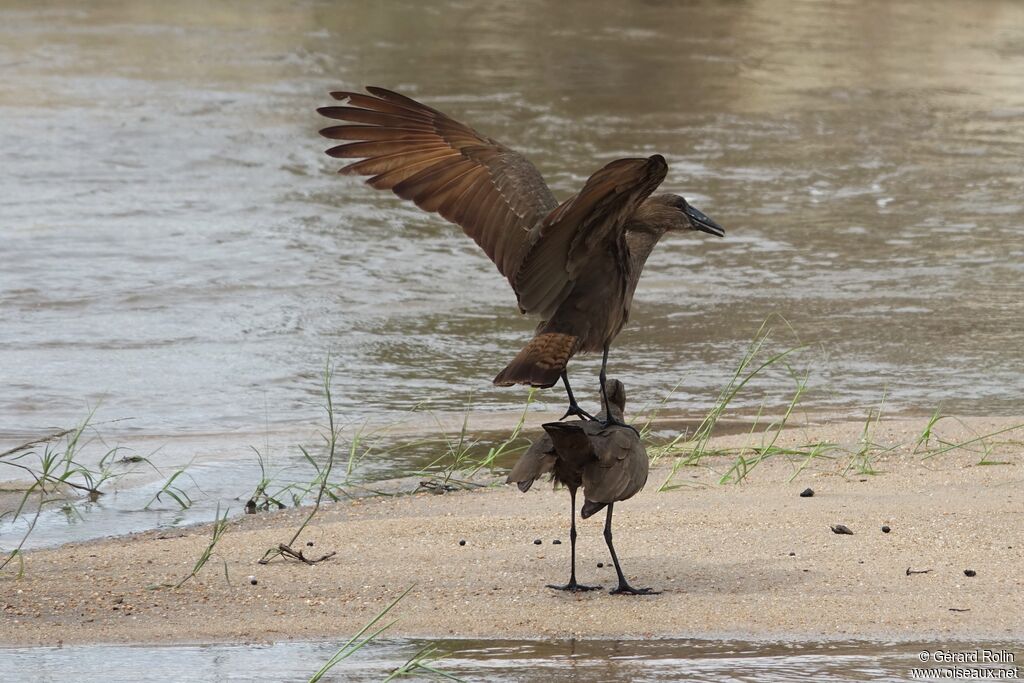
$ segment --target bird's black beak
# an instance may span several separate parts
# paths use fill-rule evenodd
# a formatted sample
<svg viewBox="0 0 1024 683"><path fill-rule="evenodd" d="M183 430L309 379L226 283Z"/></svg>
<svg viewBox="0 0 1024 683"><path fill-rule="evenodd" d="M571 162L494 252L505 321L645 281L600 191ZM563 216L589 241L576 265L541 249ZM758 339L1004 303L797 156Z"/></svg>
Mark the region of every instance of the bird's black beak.
<svg viewBox="0 0 1024 683"><path fill-rule="evenodd" d="M690 221L693 228L722 238L725 234L724 229L713 220L691 205L687 205L685 209L685 213Z"/></svg>

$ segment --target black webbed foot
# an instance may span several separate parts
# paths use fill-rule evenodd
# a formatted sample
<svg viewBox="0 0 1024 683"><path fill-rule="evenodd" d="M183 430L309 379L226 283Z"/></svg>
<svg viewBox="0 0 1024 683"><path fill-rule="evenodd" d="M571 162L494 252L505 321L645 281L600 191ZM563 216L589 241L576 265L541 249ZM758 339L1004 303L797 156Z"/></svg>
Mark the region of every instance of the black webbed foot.
<svg viewBox="0 0 1024 683"><path fill-rule="evenodd" d="M616 595L622 594L635 595L656 595L661 594L661 591L656 591L650 588L634 588L627 583L621 582L617 587L609 592L609 594Z"/></svg>
<svg viewBox="0 0 1024 683"><path fill-rule="evenodd" d="M565 414L560 419L560 421L572 416L576 416L583 420L595 420L595 418L587 412L581 408L575 403L571 403Z"/></svg>
<svg viewBox="0 0 1024 683"><path fill-rule="evenodd" d="M564 585L547 584L546 587L556 590L572 592L586 592L594 590L598 590L602 588L602 586L594 586L579 584L575 580L571 580L570 582Z"/></svg>

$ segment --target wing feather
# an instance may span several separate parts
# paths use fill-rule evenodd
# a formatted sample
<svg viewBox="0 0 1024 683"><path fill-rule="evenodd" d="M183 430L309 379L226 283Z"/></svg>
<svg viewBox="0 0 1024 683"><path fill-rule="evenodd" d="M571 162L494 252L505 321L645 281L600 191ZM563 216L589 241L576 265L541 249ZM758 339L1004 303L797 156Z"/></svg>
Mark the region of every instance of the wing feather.
<svg viewBox="0 0 1024 683"><path fill-rule="evenodd" d="M486 181L482 179L483 174L480 168L476 168L458 180L457 185L451 187L445 199L437 208L437 212L451 222L460 223L465 214L464 201L477 188L478 184Z"/></svg>
<svg viewBox="0 0 1024 683"><path fill-rule="evenodd" d="M472 162L465 160L454 164L437 164L395 186L392 190L400 197L411 200L424 210L430 212L436 212L440 204L447 198L450 185L473 171L476 167Z"/></svg>
<svg viewBox="0 0 1024 683"><path fill-rule="evenodd" d="M416 148L443 147L435 143L435 139L424 136L409 137L398 140L354 142L336 146L328 149L325 153L335 158L368 158L389 155Z"/></svg>
<svg viewBox="0 0 1024 683"><path fill-rule="evenodd" d="M480 197L491 192L490 180L486 172L481 169L477 172L472 185L466 190L456 203L444 208L452 214L449 220L459 225L468 224L479 225L482 215L479 204Z"/></svg>
<svg viewBox="0 0 1024 683"><path fill-rule="evenodd" d="M392 171L401 170L428 162L432 163L440 161L446 158L458 157L457 153L445 147L423 149L419 148L377 157L368 158L345 166L338 172L346 174L377 175ZM412 176L403 176L404 179Z"/></svg>
<svg viewBox="0 0 1024 683"><path fill-rule="evenodd" d="M410 161L408 165L397 167L369 178L366 182L373 187L377 189L392 189L398 184L437 163L437 159L432 158L428 158L424 160ZM346 167L340 170L341 173L346 173Z"/></svg>
<svg viewBox="0 0 1024 683"><path fill-rule="evenodd" d="M321 129L320 134L325 138L337 140L356 140L360 141L421 139L436 140L436 136L420 130L406 128L384 127L369 125L339 125Z"/></svg>

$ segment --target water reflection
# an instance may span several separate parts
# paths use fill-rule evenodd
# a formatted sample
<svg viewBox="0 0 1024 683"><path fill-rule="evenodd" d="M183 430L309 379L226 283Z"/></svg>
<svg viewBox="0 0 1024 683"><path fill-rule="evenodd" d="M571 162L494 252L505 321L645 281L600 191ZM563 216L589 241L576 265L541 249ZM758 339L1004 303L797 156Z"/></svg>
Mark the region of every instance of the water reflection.
<svg viewBox="0 0 1024 683"><path fill-rule="evenodd" d="M917 656L923 649L936 650L935 644L855 642L759 642L656 639L611 641L593 640L514 641L510 640L452 640L435 641L443 658L435 666L466 681L609 681L650 682L687 680L719 682L888 681L909 681L911 668L921 666ZM171 681L215 680L220 681L249 680L257 670L261 678L279 681L303 681L336 651L338 644L294 642L268 645L221 645L158 647L106 646L4 649L7 672L17 680L135 681L146 677L148 672L159 670L163 679ZM380 681L415 654L429 641L387 639L375 642L339 664L325 680ZM956 649L971 652L975 647L965 645ZM1011 645L1002 647L1011 653L1020 649ZM971 666L975 668L1007 668L1003 666ZM991 642L980 647L997 649Z"/></svg>

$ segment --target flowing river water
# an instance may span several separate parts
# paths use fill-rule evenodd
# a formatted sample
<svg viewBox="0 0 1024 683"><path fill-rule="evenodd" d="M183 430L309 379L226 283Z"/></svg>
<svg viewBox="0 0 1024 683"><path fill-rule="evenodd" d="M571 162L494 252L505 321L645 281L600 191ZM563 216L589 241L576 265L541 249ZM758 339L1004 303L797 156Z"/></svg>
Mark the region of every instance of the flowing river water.
<svg viewBox="0 0 1024 683"><path fill-rule="evenodd" d="M379 83L419 97L528 155L562 199L612 158L661 152L671 162L665 189L681 193L727 228L725 240L697 234L664 239L639 286L632 322L613 348L611 369L637 396L694 416L709 407L762 320L772 313L786 317L800 341L820 350L812 365L813 407L857 413L883 399L893 411L1020 414L1024 384L1019 343L1024 302L1024 7L1016 2L497 3L431 2L260 3L154 2L33 3L0 2L0 142L4 150L0 187L0 436L75 423L96 406L98 419L132 418L110 429L120 433L253 433L318 417L319 375L329 353L337 364L340 400L348 417L392 419L425 400L438 410L459 410L472 392L477 410L515 412L525 391L491 387L490 380L526 341L535 322L518 315L513 294L490 262L456 227L348 177L338 177L317 130L328 122L315 115L332 90ZM573 363L573 376L585 401L594 404L596 358ZM738 396L738 406L756 410L764 395ZM560 388L543 397L553 410L563 401Z"/></svg>
<svg viewBox="0 0 1024 683"><path fill-rule="evenodd" d="M560 199L571 195L596 168L616 157L663 153L671 165L664 189L682 194L727 228L725 240L691 235L665 238L646 268L629 325L613 349L611 373L625 381L638 404L666 401L666 410L693 419L710 407L763 320L773 316L779 348L805 343L800 369L810 372L806 408L860 417L883 401L891 413L1022 414L1021 343L1024 299L1024 5L1009 0L913 2L855 1L468 3L460 0L373 2L36 2L0 1L0 450L83 419L91 411L107 444L125 443L163 468L195 460L191 473L210 505L140 511L160 483L154 475L76 513L42 518L32 543L46 544L211 517L215 499L246 495L259 475L249 445L280 453L309 434L322 413L321 374L328 356L336 366L335 405L346 423L407 424L414 405L444 416L471 410L507 431L524 405L524 390L492 388L490 380L527 340L534 323L518 315L510 288L474 244L446 222L334 172L314 108L331 103L328 90L378 84L413 95L521 151L534 161ZM734 400L737 411L778 410L791 398L792 381L777 371ZM598 361L574 360L576 392L592 406ZM540 395L536 407L556 411L564 399L558 388ZM431 420L404 429L430 431Z"/></svg>

